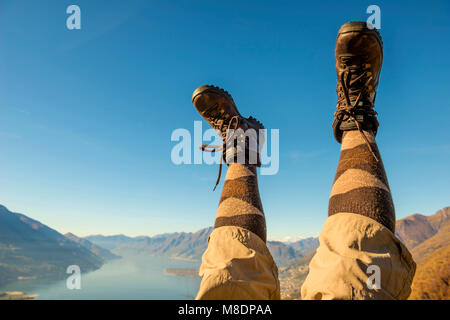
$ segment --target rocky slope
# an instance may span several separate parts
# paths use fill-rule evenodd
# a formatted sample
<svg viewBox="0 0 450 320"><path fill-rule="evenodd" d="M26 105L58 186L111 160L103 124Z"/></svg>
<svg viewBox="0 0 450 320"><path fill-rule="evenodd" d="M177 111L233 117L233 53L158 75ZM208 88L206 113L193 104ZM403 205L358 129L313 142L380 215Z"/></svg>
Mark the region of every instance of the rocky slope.
<svg viewBox="0 0 450 320"><path fill-rule="evenodd" d="M396 222L396 236L411 250L421 243L437 234L441 228L448 224L450 213L450 208L447 207L430 216L426 216L419 214L413 214Z"/></svg>
<svg viewBox="0 0 450 320"><path fill-rule="evenodd" d="M411 300L450 300L450 289L449 285L450 273L449 263L450 259L450 246L446 246L440 248L424 257L418 264L412 287L412 292L409 298Z"/></svg>
<svg viewBox="0 0 450 320"><path fill-rule="evenodd" d="M431 216L427 217L423 228L428 230L431 227L432 232L422 232L419 237L413 235L407 227L403 226L403 229L406 233L411 234L411 238L407 238L405 243L408 243L412 255L417 264L417 268L412 287L412 292L409 299L426 300L432 299L433 300L450 300L450 285L449 287L450 276L450 207L446 207ZM424 238L424 234L430 235ZM416 239L423 239L420 242Z"/></svg>

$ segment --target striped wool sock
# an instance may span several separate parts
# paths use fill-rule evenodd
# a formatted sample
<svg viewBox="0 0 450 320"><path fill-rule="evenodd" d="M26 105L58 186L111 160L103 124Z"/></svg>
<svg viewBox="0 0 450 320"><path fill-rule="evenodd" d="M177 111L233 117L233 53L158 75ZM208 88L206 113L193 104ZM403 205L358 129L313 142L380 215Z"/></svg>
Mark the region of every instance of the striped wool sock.
<svg viewBox="0 0 450 320"><path fill-rule="evenodd" d="M258 188L257 175L256 166L239 164L235 163L229 165L217 213L215 224L215 228L226 226L236 226L244 228L251 231L260 237L264 241L266 241L266 226L264 214Z"/></svg>
<svg viewBox="0 0 450 320"><path fill-rule="evenodd" d="M392 198L386 174L374 136L371 131L364 131L374 153L379 160L378 162L369 149L366 142L358 130L344 132L342 142L341 153L339 162L329 201L329 216L338 213L353 213L363 215L371 218L382 224L393 232L395 231L395 212Z"/></svg>

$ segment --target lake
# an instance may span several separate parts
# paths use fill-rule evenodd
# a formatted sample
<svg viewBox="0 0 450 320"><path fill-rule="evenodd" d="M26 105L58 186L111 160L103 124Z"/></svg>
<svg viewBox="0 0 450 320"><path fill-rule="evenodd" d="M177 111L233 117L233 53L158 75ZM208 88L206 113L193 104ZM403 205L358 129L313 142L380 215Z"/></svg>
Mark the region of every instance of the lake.
<svg viewBox="0 0 450 320"><path fill-rule="evenodd" d="M50 282L41 280L21 280L0 288L0 291L21 291L27 294L38 294L37 299L51 300L56 299L85 299L89 300L94 299L98 300L107 299L194 299L200 284L200 278L195 278L164 275L164 268L198 268L201 263L170 259L166 257L124 257L124 258L107 262L98 270L85 274L81 271L81 290L69 290L66 286L66 280Z"/></svg>

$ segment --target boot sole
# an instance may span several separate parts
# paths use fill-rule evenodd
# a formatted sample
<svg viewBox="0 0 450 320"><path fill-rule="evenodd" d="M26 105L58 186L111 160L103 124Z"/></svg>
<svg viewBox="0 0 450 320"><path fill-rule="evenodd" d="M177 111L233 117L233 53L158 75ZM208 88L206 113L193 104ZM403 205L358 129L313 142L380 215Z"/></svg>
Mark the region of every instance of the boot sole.
<svg viewBox="0 0 450 320"><path fill-rule="evenodd" d="M216 86L210 85L203 85L199 87L193 92L192 98L192 102L195 106L194 102L195 98L201 95L202 94L208 93L212 93L220 95L226 98L230 103L232 108L231 113L234 113L239 116L242 117L237 109L237 108L232 97L228 92L221 88ZM200 110L196 108L202 116L211 117L220 117L211 110L213 112L205 112L205 110Z"/></svg>

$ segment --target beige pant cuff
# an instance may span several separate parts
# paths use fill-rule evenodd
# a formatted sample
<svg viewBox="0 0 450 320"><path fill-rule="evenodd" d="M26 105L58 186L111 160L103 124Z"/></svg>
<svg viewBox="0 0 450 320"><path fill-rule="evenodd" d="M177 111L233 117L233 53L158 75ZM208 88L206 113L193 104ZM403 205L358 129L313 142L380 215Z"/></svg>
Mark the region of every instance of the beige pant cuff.
<svg viewBox="0 0 450 320"><path fill-rule="evenodd" d="M208 242L208 247L202 258L202 263L199 274L203 278L196 299L206 299L221 300L238 299L249 300L280 299L280 290L278 278L278 271L273 259L265 243L255 234L248 230L234 226L226 226L215 229L210 236Z"/></svg>
<svg viewBox="0 0 450 320"><path fill-rule="evenodd" d="M310 271L301 289L302 299L406 299L411 291L411 286L416 266L409 251L395 236L391 231L371 218L352 213L338 213L328 218L325 223L319 239L320 245L310 264ZM377 287L376 278L380 280Z"/></svg>

